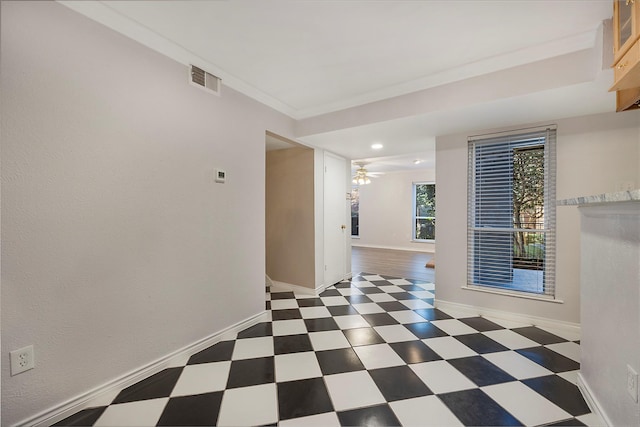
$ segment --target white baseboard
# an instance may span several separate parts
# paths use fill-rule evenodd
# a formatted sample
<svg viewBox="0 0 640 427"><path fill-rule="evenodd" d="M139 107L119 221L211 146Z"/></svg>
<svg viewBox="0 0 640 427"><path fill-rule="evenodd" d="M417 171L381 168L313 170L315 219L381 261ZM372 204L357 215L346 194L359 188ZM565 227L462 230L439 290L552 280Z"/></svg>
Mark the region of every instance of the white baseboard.
<svg viewBox="0 0 640 427"><path fill-rule="evenodd" d="M593 413L598 416L603 425L608 427L613 425L606 415L598 401L595 397L591 389L584 379L581 373L579 371L577 378L577 385L587 404Z"/></svg>
<svg viewBox="0 0 640 427"><path fill-rule="evenodd" d="M519 322L541 327L564 330L575 335L580 336L581 332L581 328L580 324L552 319L505 311L486 308L434 299L434 304L437 308L445 310L449 309L455 311L467 314L471 316L479 316L492 317L509 321Z"/></svg>
<svg viewBox="0 0 640 427"><path fill-rule="evenodd" d="M199 352L225 339L234 337L237 333L254 325L268 320L268 312L264 311L260 313L233 325L207 337L197 341L141 367L127 373L92 389L16 424L16 426L49 426L87 408L104 405L105 395L112 395L136 383L169 367L184 365L190 356Z"/></svg>
<svg viewBox="0 0 640 427"><path fill-rule="evenodd" d="M274 289L281 290L291 291L303 295L316 295L316 288L310 288L302 286L289 283L272 280L272 292Z"/></svg>
<svg viewBox="0 0 640 427"><path fill-rule="evenodd" d="M435 254L435 249L428 249L417 247L401 247L391 246L377 245L361 244L357 242L352 242L351 247L358 247L378 249L384 249L405 251L416 252L420 252L430 254ZM429 244L434 245L433 243L417 243L420 244Z"/></svg>

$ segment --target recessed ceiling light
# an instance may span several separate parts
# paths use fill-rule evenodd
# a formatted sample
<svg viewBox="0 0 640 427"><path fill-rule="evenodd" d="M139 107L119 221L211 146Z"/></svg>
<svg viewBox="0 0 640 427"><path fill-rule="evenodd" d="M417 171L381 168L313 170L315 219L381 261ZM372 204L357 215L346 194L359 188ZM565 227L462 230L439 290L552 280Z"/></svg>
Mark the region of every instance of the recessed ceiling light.
<svg viewBox="0 0 640 427"><path fill-rule="evenodd" d="M383 148L383 145L380 143L375 143L371 145L371 148L375 150L379 150Z"/></svg>

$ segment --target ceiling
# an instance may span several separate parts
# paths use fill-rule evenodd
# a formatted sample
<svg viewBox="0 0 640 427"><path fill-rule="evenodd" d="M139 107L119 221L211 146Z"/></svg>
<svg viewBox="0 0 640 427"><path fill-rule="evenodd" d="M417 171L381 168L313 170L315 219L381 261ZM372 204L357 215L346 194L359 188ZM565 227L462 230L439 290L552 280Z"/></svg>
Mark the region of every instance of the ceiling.
<svg viewBox="0 0 640 427"><path fill-rule="evenodd" d="M243 1L63 1L59 2L180 62L197 65L222 78L223 83L298 120L295 140L335 152L351 159L366 159L383 170L411 168L416 157L433 167L435 136L542 121L615 110L615 96L607 92L613 77L602 48L608 44L602 22L612 16L611 0L576 1L572 0L320 1L253 0ZM370 145L380 141L385 148L372 152Z"/></svg>

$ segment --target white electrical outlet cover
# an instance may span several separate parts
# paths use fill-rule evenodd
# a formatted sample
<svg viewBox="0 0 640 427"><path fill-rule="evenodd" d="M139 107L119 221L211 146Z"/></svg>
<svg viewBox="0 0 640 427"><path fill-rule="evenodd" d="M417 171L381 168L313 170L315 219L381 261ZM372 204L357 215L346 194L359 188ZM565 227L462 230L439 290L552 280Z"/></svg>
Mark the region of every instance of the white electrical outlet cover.
<svg viewBox="0 0 640 427"><path fill-rule="evenodd" d="M23 372L35 368L34 351L33 345L31 345L26 347L16 350L10 352L11 371L11 375L13 376Z"/></svg>

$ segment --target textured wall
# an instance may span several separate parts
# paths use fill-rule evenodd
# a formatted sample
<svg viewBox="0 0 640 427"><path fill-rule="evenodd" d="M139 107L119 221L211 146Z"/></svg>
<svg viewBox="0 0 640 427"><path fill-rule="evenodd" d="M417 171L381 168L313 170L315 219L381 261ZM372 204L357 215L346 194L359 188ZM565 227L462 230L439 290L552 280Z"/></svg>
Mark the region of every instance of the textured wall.
<svg viewBox="0 0 640 427"><path fill-rule="evenodd" d="M291 136L292 120L225 87L220 98L187 84L188 69L54 2L2 2L1 44L2 232L2 425L13 424L254 315L264 310L264 213L265 129ZM35 345L36 368L14 377L9 376L8 352L29 344ZM215 184L213 179L216 166L227 170L227 184Z"/></svg>
<svg viewBox="0 0 640 427"><path fill-rule="evenodd" d="M557 297L565 302L559 304L470 291L460 288L466 284L467 242L467 134L437 137L436 156L437 205L438 213L436 232L438 239L438 255L436 277L438 299L451 302L576 323L580 322L580 262L579 215L576 208L557 207L557 260L556 279ZM550 121L557 124L557 198L561 199L615 191L619 182L635 181L640 166L637 161L640 142L638 131L640 124L640 111L622 113L613 113ZM495 129L469 133L474 135L499 131ZM523 124L522 128L531 127Z"/></svg>

